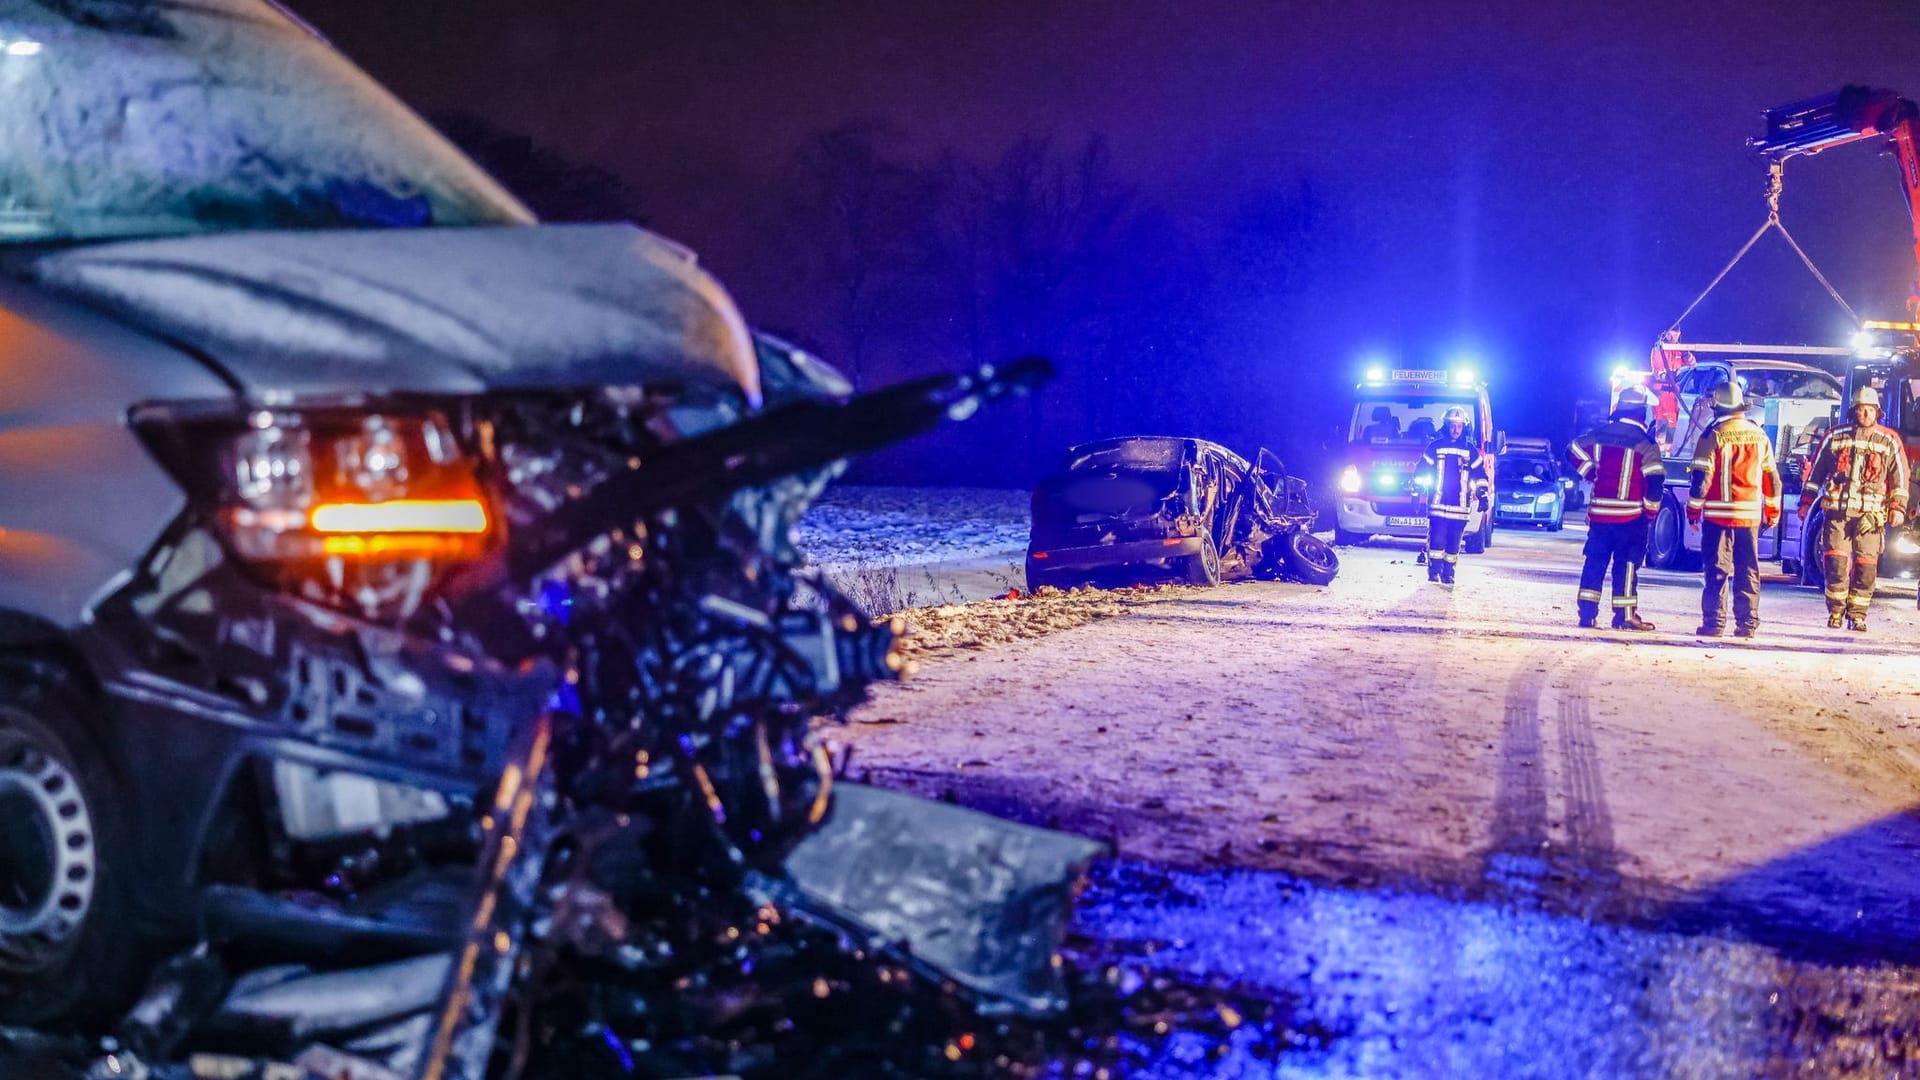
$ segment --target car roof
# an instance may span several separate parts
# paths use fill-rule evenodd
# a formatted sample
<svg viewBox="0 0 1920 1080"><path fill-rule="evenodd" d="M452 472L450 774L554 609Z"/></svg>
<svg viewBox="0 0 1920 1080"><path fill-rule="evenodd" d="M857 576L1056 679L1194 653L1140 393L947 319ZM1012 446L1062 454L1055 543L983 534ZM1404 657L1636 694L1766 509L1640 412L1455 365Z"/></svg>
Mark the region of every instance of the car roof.
<svg viewBox="0 0 1920 1080"><path fill-rule="evenodd" d="M1065 452L1062 461L1068 461L1107 448L1133 443L1158 443L1177 444L1186 452L1203 454L1210 453L1224 456L1244 464L1244 459L1224 445L1196 437L1172 436L1121 436L1087 442L1069 447Z"/></svg>

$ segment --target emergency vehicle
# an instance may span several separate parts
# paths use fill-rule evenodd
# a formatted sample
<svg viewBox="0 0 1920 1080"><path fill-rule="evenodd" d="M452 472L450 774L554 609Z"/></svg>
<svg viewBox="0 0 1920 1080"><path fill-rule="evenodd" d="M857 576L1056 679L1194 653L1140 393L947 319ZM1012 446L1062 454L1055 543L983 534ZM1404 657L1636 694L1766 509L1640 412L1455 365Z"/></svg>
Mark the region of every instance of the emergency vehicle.
<svg viewBox="0 0 1920 1080"><path fill-rule="evenodd" d="M1667 487L1648 539L1647 566L1663 569L1696 567L1700 548L1700 526L1686 520L1691 457L1701 435L1713 421L1713 391L1730 381L1738 383L1749 404L1746 417L1764 429L1783 463L1791 448L1822 431L1839 409L1843 388L1839 378L1819 367L1779 356L1845 356L1846 350L1837 348L1662 342L1655 351L1669 353L1672 359L1655 361L1653 374L1615 371L1614 396L1627 385L1642 384L1656 403L1654 433L1666 462ZM1772 559L1799 553L1799 524L1784 517L1781 525L1760 531L1760 558Z"/></svg>
<svg viewBox="0 0 1920 1080"><path fill-rule="evenodd" d="M1369 368L1355 390L1355 404L1347 431L1337 484L1336 543L1362 544L1375 535L1426 539L1429 522L1417 469L1426 445L1444 431L1443 417L1448 407L1465 407L1470 418L1469 435L1485 454L1498 453L1504 442L1503 434L1494 430L1486 384L1471 370ZM1476 502L1462 541L1465 552L1480 553L1492 542L1492 513ZM1489 490L1488 509L1494 492Z"/></svg>

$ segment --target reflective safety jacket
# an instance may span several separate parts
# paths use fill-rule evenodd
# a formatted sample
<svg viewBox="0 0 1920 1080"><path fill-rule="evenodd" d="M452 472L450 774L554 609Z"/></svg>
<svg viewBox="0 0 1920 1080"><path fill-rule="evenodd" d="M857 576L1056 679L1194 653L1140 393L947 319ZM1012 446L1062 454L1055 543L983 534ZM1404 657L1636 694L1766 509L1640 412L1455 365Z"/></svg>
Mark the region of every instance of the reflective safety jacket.
<svg viewBox="0 0 1920 1080"><path fill-rule="evenodd" d="M1690 466L1691 484L1689 513L1698 511L1705 521L1726 527L1760 526L1779 519L1781 486L1771 443L1763 429L1740 415L1718 419L1701 434Z"/></svg>
<svg viewBox="0 0 1920 1080"><path fill-rule="evenodd" d="M1908 499L1909 470L1902 439L1888 427L1879 424L1868 430L1851 423L1834 428L1822 443L1808 475L1802 498L1818 497L1828 518L1873 515L1885 518L1896 512L1904 514Z"/></svg>
<svg viewBox="0 0 1920 1080"><path fill-rule="evenodd" d="M1657 516L1665 482L1665 469L1661 455L1645 423L1629 418L1616 418L1576 439L1569 447L1566 456L1582 478L1592 481L1594 486L1588 510L1589 522L1597 524L1620 524Z"/></svg>
<svg viewBox="0 0 1920 1080"><path fill-rule="evenodd" d="M1464 430L1457 440L1443 434L1429 444L1421 460L1419 475L1429 481L1429 515L1436 517L1466 520L1470 515L1473 500L1480 494L1476 487L1484 487L1487 475L1479 448L1468 431Z"/></svg>

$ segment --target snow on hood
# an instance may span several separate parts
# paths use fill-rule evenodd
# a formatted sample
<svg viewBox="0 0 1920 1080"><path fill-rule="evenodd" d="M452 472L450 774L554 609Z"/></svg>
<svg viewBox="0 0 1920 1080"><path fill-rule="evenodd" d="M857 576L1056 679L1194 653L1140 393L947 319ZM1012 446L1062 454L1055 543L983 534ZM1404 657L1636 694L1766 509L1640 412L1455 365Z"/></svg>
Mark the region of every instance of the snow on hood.
<svg viewBox="0 0 1920 1080"><path fill-rule="evenodd" d="M25 267L30 280L211 357L251 396L397 392L463 394L495 389L677 384L698 400L735 391L757 405L760 389L752 341L732 300L684 248L629 225L531 225L499 227L236 233L84 246L38 256Z"/></svg>

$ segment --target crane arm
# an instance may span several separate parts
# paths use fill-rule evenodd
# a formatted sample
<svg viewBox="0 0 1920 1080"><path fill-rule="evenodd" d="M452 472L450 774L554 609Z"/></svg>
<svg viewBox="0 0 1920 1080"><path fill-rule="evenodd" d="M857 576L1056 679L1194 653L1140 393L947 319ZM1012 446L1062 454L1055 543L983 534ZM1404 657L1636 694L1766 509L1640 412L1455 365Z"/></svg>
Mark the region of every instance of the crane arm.
<svg viewBox="0 0 1920 1080"><path fill-rule="evenodd" d="M1797 155L1818 153L1828 149L1875 137L1888 137L1899 169L1913 232L1916 267L1920 267L1920 168L1920 105L1889 90L1849 85L1836 92L1765 111L1766 135L1749 141L1749 146L1777 165Z"/></svg>

